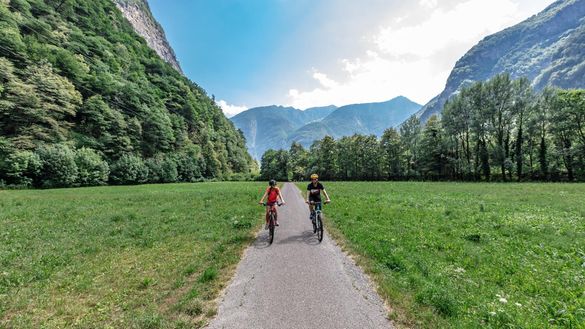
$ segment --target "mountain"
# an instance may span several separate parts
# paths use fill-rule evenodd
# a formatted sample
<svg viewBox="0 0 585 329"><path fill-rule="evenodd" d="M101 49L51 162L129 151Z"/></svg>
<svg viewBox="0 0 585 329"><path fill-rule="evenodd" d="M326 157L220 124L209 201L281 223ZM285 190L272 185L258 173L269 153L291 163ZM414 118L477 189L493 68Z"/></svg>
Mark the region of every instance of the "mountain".
<svg viewBox="0 0 585 329"><path fill-rule="evenodd" d="M433 99L417 114L422 121L426 121L432 114L440 113L445 102L462 87L476 81L485 81L498 74L506 72L510 74L512 78L527 77L531 80L534 87L539 90L549 85L565 88L585 88L585 0L562 0L554 3L538 14L514 26L485 38L475 46L457 62L447 81L444 91Z"/></svg>
<svg viewBox="0 0 585 329"><path fill-rule="evenodd" d="M234 123L243 133L246 138L248 150L254 158L259 159L267 149L288 149L292 142L298 142L307 148L315 141L329 135L337 138L357 134L374 134L380 137L385 129L396 126L421 109L421 106L403 97L398 97L386 102L358 104L349 105L338 108L332 106L321 108L314 108L303 111L289 107L271 106L251 109L241 113L231 119Z"/></svg>
<svg viewBox="0 0 585 329"><path fill-rule="evenodd" d="M268 106L249 109L231 118L236 127L241 130L246 138L248 150L255 159L260 159L263 153L270 148L275 149L288 148L287 140L289 134L304 125L312 122L321 120L335 110L335 106L320 107L308 109L303 111L291 107L273 106Z"/></svg>
<svg viewBox="0 0 585 329"><path fill-rule="evenodd" d="M337 138L354 134L373 135L381 136L386 128L397 126L413 114L420 110L421 105L410 101L407 97L400 96L389 101L376 103L354 104L341 107L322 120L317 124L312 124L299 129L288 138L290 142L296 141L308 147L314 140L323 138L327 135ZM312 139L305 137L309 135Z"/></svg>
<svg viewBox="0 0 585 329"><path fill-rule="evenodd" d="M158 55L177 70L182 73L182 70L174 52L167 39L163 29L153 16L146 0L114 0L114 1L118 8L132 25L137 33L145 39L150 48L156 51Z"/></svg>
<svg viewBox="0 0 585 329"><path fill-rule="evenodd" d="M117 183L176 181L191 181L203 178L225 178L237 173L249 173L254 164L245 147L244 139L205 90L185 77L162 59L147 44L112 1L79 0L53 1L20 0L16 1L0 1L0 120L0 183L51 186L69 186L84 183L79 180L82 171L77 167L99 162L101 184L104 176L115 175ZM138 25L155 26L159 36L164 34L143 1L123 1L117 5L139 8L145 21ZM70 170L66 171L58 166L68 164Z"/></svg>

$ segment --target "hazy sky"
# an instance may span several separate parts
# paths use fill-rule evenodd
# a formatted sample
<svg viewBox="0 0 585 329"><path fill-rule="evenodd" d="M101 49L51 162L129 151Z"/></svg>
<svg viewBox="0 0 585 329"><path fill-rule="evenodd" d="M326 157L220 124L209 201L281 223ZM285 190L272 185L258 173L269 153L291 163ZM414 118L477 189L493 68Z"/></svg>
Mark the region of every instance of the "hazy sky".
<svg viewBox="0 0 585 329"><path fill-rule="evenodd" d="M461 56L484 37L513 25L539 12L555 1L551 0L418 0L408 1L384 0L149 0L152 11L164 28L169 39L187 76L215 96L227 115L232 115L247 108L271 104L288 105L303 109L310 107L334 104L339 106L353 103L383 101L402 95L423 104L442 91L450 71Z"/></svg>

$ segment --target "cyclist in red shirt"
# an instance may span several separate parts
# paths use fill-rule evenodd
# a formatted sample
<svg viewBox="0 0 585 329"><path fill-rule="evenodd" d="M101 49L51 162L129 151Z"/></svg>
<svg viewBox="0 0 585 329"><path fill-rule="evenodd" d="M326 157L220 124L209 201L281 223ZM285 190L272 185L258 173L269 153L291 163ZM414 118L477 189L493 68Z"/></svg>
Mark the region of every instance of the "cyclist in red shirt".
<svg viewBox="0 0 585 329"><path fill-rule="evenodd" d="M285 205L286 203L283 198L279 188L276 185L276 181L273 179L269 181L269 186L266 190L259 203L262 204L264 203L264 200L267 196L266 211L266 224L265 229L268 229L269 213L270 207L274 207L275 212L277 215L275 204L277 204L279 198L281 201L282 205ZM279 226L278 221L278 216L274 225Z"/></svg>

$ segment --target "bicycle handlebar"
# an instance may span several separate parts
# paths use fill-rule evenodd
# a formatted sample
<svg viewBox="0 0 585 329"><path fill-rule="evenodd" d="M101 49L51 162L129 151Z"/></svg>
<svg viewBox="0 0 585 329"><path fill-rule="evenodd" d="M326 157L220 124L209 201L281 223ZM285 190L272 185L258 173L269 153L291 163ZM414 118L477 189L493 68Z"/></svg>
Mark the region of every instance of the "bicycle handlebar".
<svg viewBox="0 0 585 329"><path fill-rule="evenodd" d="M262 206L266 206L269 204L266 202L261 203ZM283 205L283 203L275 203L275 205L279 206L279 207Z"/></svg>
<svg viewBox="0 0 585 329"><path fill-rule="evenodd" d="M331 202L332 201L318 202L311 201L308 203L312 205L319 204L327 204Z"/></svg>

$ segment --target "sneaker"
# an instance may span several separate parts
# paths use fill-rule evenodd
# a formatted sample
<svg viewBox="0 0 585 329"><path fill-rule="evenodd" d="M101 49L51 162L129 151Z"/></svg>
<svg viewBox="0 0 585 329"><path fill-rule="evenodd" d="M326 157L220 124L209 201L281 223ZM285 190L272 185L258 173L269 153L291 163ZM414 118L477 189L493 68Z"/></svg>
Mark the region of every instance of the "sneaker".
<svg viewBox="0 0 585 329"><path fill-rule="evenodd" d="M275 226L279 226L279 225L278 221L275 221Z"/></svg>

